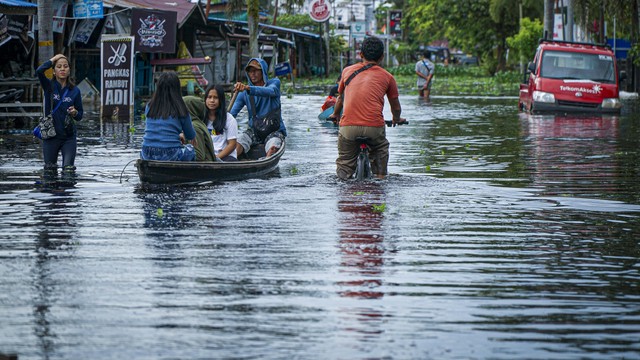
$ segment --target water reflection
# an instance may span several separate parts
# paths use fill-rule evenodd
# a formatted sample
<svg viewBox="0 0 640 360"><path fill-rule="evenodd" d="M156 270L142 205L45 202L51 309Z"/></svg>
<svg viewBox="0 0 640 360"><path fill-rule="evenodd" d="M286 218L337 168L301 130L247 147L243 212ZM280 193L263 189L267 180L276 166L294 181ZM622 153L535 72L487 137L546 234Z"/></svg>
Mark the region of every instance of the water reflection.
<svg viewBox="0 0 640 360"><path fill-rule="evenodd" d="M384 189L379 181L358 183L348 182L340 189L338 205L338 219L339 245L341 252L340 271L342 280L336 282L340 296L364 301L363 303L353 303L344 310L348 317L353 317L352 321L346 321L348 327L346 330L368 335L379 334L384 331L382 325L385 315L376 304L369 301L382 299L384 295L383 286L383 269L385 258L384 231L383 227L384 211L386 204Z"/></svg>
<svg viewBox="0 0 640 360"><path fill-rule="evenodd" d="M58 307L59 294L68 290L64 289L65 275L55 271L60 261L66 262L74 255L77 245L74 240L77 236L79 222L81 217L82 209L74 192L57 189L49 192L53 195L44 201L40 206L33 208L33 228L37 229L35 245L36 258L32 272L32 284L34 291L33 307L34 323L33 330L38 342L38 346L43 356L47 358L55 352L57 335L53 327L56 323L51 319L57 317L52 312L52 308Z"/></svg>
<svg viewBox="0 0 640 360"><path fill-rule="evenodd" d="M144 213L144 227L148 229L146 232L147 236L153 240L154 246L165 249L178 247L179 243L174 241L174 237L180 234L182 230L193 228L195 218L189 210L191 201L198 193L187 188L156 188L152 190L147 189L145 190L138 190L137 195L142 204Z"/></svg>
<svg viewBox="0 0 640 360"><path fill-rule="evenodd" d="M368 298L381 298L384 294L380 289L382 282L382 267L384 263L384 232L382 228L383 214L386 204L384 191L378 182L365 182L361 183L350 183L342 188L338 204L339 216L339 245L342 251L341 272L353 279L337 282L344 289L340 295L351 297Z"/></svg>
<svg viewBox="0 0 640 360"><path fill-rule="evenodd" d="M616 194L621 192L619 179L620 169L616 156L619 136L619 118L615 116L598 116L526 115L521 118L523 122L523 135L528 143L526 157L533 186L544 189L543 195L562 196L567 194L586 197L597 197L604 192Z"/></svg>
<svg viewBox="0 0 640 360"><path fill-rule="evenodd" d="M105 139L109 139L109 143L125 144L130 143L133 139L133 132L131 131L132 127L128 122L124 123L125 122L109 121L103 120L100 124L100 138Z"/></svg>

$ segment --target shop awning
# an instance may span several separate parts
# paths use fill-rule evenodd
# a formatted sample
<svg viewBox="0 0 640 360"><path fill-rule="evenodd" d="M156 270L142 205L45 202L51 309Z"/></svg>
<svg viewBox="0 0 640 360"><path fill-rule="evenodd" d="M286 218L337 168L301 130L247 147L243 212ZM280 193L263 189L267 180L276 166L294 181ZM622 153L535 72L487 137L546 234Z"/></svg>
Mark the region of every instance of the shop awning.
<svg viewBox="0 0 640 360"><path fill-rule="evenodd" d="M173 11L177 13L177 18L178 28L181 28L191 16L196 16L198 21L204 26L206 23L204 13L198 3L193 3L185 1L168 1L146 0L104 0L103 2L105 6L115 6L125 8L134 8L153 9L167 11Z"/></svg>
<svg viewBox="0 0 640 360"><path fill-rule="evenodd" d="M17 15L31 15L36 14L37 8L37 4L34 4L27 1L19 0L0 0L0 13L4 14Z"/></svg>

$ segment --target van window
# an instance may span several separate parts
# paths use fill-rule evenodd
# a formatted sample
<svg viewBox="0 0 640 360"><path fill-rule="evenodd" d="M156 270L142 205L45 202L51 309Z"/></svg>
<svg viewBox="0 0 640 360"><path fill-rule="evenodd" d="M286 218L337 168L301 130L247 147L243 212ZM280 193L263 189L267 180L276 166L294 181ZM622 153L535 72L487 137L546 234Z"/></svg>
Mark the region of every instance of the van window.
<svg viewBox="0 0 640 360"><path fill-rule="evenodd" d="M613 56L605 55L571 52L551 51L545 51L542 56L541 71L540 76L547 78L568 79L589 80L606 83L615 83Z"/></svg>

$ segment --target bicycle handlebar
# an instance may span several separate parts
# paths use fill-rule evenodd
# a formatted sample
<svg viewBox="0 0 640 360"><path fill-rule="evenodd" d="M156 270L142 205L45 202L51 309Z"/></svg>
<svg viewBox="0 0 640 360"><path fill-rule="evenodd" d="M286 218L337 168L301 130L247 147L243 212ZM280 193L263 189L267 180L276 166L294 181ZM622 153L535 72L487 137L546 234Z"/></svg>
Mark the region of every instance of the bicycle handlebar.
<svg viewBox="0 0 640 360"><path fill-rule="evenodd" d="M387 127L392 127L393 125L392 120L385 120L385 123ZM409 123L409 121L405 121L397 124L395 124L399 126L402 125L408 125Z"/></svg>

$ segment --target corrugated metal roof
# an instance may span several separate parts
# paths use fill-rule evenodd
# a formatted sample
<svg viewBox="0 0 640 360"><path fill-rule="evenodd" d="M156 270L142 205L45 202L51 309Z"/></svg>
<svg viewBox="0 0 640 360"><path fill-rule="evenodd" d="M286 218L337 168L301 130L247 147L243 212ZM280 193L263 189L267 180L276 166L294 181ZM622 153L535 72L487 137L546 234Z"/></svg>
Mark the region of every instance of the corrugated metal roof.
<svg viewBox="0 0 640 360"><path fill-rule="evenodd" d="M270 25L260 23L257 25L261 28L271 29L275 31L294 34L299 36L316 39L320 39L320 35L282 27ZM208 20L212 23L232 23L242 25L247 25L247 21L232 20L216 18L210 15Z"/></svg>
<svg viewBox="0 0 640 360"><path fill-rule="evenodd" d="M183 26L187 19L193 15L197 17L201 22L202 25L206 24L204 13L198 3L192 3L187 0L103 0L105 6L116 6L124 8L133 8L154 9L166 11L175 11L177 14L177 22L179 28Z"/></svg>
<svg viewBox="0 0 640 360"><path fill-rule="evenodd" d="M6 14L21 15L31 15L36 13L37 8L37 4L34 4L27 1L19 0L0 0L0 13Z"/></svg>

